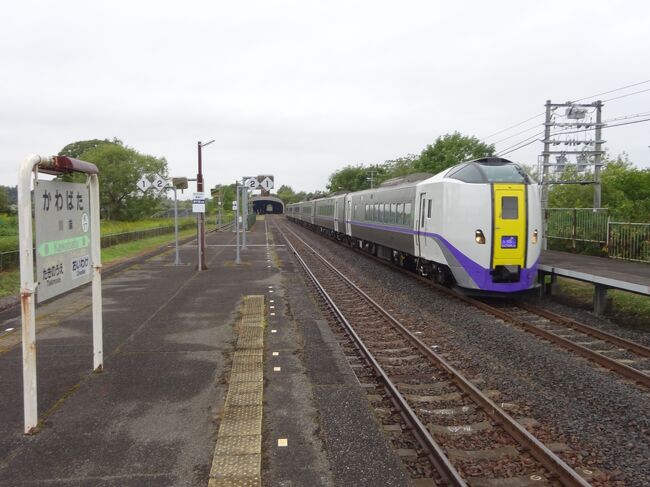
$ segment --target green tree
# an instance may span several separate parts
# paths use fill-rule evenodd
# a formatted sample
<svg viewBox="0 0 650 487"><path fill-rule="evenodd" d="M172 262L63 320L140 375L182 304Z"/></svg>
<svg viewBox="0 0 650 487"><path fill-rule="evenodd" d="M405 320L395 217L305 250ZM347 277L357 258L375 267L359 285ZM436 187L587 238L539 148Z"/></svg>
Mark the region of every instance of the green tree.
<svg viewBox="0 0 650 487"><path fill-rule="evenodd" d="M355 166L349 165L338 171L330 175L329 182L326 189L330 192L347 191L358 191L370 188L370 179L371 173L374 183L375 188L379 182L385 179L388 172L386 166L382 164L375 164L369 166L357 165Z"/></svg>
<svg viewBox="0 0 650 487"><path fill-rule="evenodd" d="M608 160L605 169L601 172L602 194L603 206L610 209L610 217L617 220L646 223L650 221L650 169L636 169L628 159L627 155L623 154L614 160Z"/></svg>
<svg viewBox="0 0 650 487"><path fill-rule="evenodd" d="M125 220L134 220L149 217L157 211L162 197L150 190L143 194L137 188L137 183L143 175L158 174L164 178L167 176L167 163L165 159L139 153L133 149L114 142L104 142L78 155L81 159L95 164L99 168L100 194L100 203L103 216L108 219Z"/></svg>
<svg viewBox="0 0 650 487"><path fill-rule="evenodd" d="M468 160L491 156L494 154L494 145L486 144L482 142L474 136L465 136L455 131L453 134L446 134L437 138L433 145L429 145L423 150L418 158L414 163L415 172L429 172L435 174L440 172L452 166Z"/></svg>
<svg viewBox="0 0 650 487"><path fill-rule="evenodd" d="M7 213L9 209L9 200L7 192L5 187L4 186L0 186L0 213Z"/></svg>
<svg viewBox="0 0 650 487"><path fill-rule="evenodd" d="M635 222L650 222L650 169L636 169L624 154L614 159L605 158L601 175L602 207L609 209L610 218L622 221ZM552 185L549 194L549 207L560 208L591 208L593 204L593 184ZM593 174L590 170L583 175L576 172L575 166L568 166L558 178L563 181L593 181Z"/></svg>
<svg viewBox="0 0 650 487"><path fill-rule="evenodd" d="M80 159L82 154L103 144L114 144L123 146L123 142L115 137L111 140L107 139L94 139L74 142L66 145L58 154L60 156L66 156L77 159Z"/></svg>
<svg viewBox="0 0 650 487"><path fill-rule="evenodd" d="M417 155L409 154L409 155L392 160L385 161L382 166L385 168L385 172L383 180L405 176L416 172L415 163L417 159Z"/></svg>
<svg viewBox="0 0 650 487"><path fill-rule="evenodd" d="M287 185L282 185L277 192L277 197L282 200L285 205L288 204L294 203L295 193L291 187Z"/></svg>
<svg viewBox="0 0 650 487"><path fill-rule="evenodd" d="M574 184L551 185L549 192L549 201L548 206L551 208L589 208L593 206L593 186L590 184L577 184L578 181L592 180L593 174L581 174L577 172L575 166L568 166L558 175L557 180L561 181L574 182Z"/></svg>

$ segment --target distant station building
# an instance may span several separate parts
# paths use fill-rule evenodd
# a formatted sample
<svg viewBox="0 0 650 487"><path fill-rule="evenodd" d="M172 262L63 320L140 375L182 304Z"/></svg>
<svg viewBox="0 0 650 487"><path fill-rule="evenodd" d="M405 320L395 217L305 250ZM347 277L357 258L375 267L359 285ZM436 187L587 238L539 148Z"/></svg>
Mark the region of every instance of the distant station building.
<svg viewBox="0 0 650 487"><path fill-rule="evenodd" d="M255 196L251 198L251 202L253 206L253 211L258 214L280 214L284 213L284 204L281 199L270 195L268 196Z"/></svg>

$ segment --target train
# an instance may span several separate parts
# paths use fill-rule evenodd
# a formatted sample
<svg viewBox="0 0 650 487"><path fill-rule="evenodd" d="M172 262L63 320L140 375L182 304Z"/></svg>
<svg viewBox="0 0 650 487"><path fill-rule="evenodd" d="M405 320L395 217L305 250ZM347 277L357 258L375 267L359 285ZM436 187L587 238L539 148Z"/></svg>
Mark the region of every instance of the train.
<svg viewBox="0 0 650 487"><path fill-rule="evenodd" d="M386 181L376 188L355 192L342 192L323 198L287 205L287 218L308 227L427 276L439 283L454 287L468 294L483 295L499 295L523 292L537 287L537 268L541 252L542 213L538 185L514 162L500 157L488 157L463 162L434 175L421 173Z"/></svg>

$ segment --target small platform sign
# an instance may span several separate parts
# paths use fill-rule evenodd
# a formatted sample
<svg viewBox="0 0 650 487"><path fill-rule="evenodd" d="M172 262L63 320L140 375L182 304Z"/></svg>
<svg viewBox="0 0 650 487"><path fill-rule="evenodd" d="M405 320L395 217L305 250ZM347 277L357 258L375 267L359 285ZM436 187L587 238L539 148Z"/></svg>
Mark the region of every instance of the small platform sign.
<svg viewBox="0 0 650 487"><path fill-rule="evenodd" d="M259 182L259 186L263 188L264 190L269 191L274 188L274 182L273 177L267 177L269 176L265 177Z"/></svg>
<svg viewBox="0 0 650 487"><path fill-rule="evenodd" d="M197 192L193 194L192 205L192 209L193 213L205 213L205 193L201 192Z"/></svg>
<svg viewBox="0 0 650 487"><path fill-rule="evenodd" d="M167 181L163 178L160 175L156 174L152 183L152 187L158 192L160 192L164 190L167 186Z"/></svg>
<svg viewBox="0 0 650 487"><path fill-rule="evenodd" d="M36 183L34 193L35 215L36 263L37 301L41 302L91 281L92 275L90 225L90 212L89 189L85 184L41 180Z"/></svg>
<svg viewBox="0 0 650 487"><path fill-rule="evenodd" d="M151 181L145 176L147 175L143 175L137 184L138 187L141 191L146 192L152 185Z"/></svg>
<svg viewBox="0 0 650 487"><path fill-rule="evenodd" d="M244 186L245 186L250 189L256 189L259 185L259 180L258 182L257 178L254 178L250 177L252 178L246 178L244 181Z"/></svg>

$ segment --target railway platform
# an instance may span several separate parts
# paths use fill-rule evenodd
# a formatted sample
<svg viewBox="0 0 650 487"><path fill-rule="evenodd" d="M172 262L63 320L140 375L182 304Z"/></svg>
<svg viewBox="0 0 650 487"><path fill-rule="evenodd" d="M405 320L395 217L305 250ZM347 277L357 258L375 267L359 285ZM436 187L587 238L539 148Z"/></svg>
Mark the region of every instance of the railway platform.
<svg viewBox="0 0 650 487"><path fill-rule="evenodd" d="M549 295L552 291L552 286L558 276L574 279L594 284L594 311L598 314L603 314L608 303L607 294L607 289L617 289L631 292L650 297L650 265L600 257L545 250L542 253L538 269L543 283L542 292Z"/></svg>
<svg viewBox="0 0 650 487"><path fill-rule="evenodd" d="M235 262L234 232L208 233L206 254L208 270L196 271L196 240L181 246L181 265L175 267L172 248L103 277L104 327L104 372L92 374L92 343L90 289L82 288L37 308L37 349L39 428L35 435L23 435L22 372L19 314L15 308L0 313L0 485L131 486L275 485L280 486L411 485L373 416L364 393L328 327L317 310L287 250L262 217L249 231L239 266Z"/></svg>

